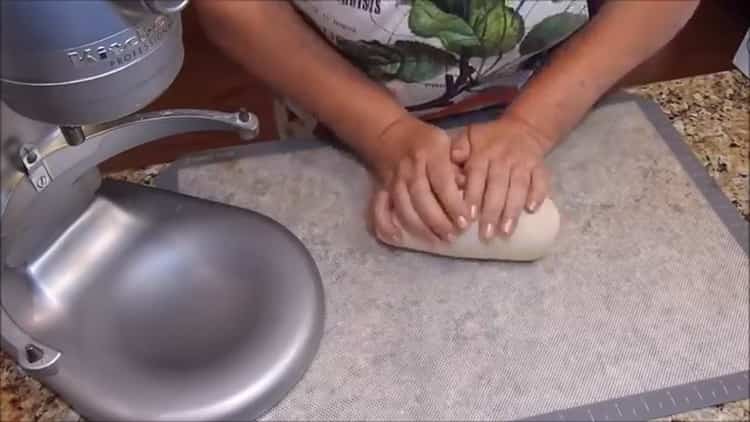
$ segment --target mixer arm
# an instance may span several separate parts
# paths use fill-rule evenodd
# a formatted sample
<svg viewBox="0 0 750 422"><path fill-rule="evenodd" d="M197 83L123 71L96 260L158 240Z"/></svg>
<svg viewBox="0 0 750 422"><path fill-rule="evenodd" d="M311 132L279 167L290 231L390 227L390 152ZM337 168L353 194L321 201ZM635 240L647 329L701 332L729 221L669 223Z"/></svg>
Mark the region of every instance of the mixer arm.
<svg viewBox="0 0 750 422"><path fill-rule="evenodd" d="M89 203L98 187L98 174L95 182L79 183L102 162L132 148L167 137L192 132L219 131L235 131L245 140L253 139L258 133L258 118L249 112L227 113L205 110L178 109L135 114L103 125L83 126L84 142L76 146L70 146L60 130L44 145L19 147L19 161L24 164L4 179L0 228L6 264L17 263L38 247L43 247L48 241L39 241L42 235L52 236L48 224L46 229L38 228L35 222L53 223L51 227L67 227L72 216L76 217Z"/></svg>

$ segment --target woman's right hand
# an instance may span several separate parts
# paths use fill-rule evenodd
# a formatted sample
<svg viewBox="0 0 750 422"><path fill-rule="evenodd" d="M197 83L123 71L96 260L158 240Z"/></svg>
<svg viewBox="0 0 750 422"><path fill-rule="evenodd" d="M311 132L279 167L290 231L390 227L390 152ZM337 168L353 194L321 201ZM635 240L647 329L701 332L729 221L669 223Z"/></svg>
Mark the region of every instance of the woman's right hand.
<svg viewBox="0 0 750 422"><path fill-rule="evenodd" d="M382 240L386 238L396 242L400 239L402 229L429 242L452 241L459 232L467 227L470 221L476 218L477 209L469 210L458 185L462 177L460 169L451 161L451 138L444 130L424 122L410 115L404 115L389 125L380 135L376 143L377 153L367 158L379 181L372 203L372 215L375 234Z"/></svg>
<svg viewBox="0 0 750 422"><path fill-rule="evenodd" d="M457 169L450 162L450 140L444 132L409 115L387 89L369 78L346 59L304 21L290 2L274 1L205 1L196 3L201 21L208 35L222 50L254 76L271 87L278 95L288 98L301 108L310 112L370 164L380 177L382 185L389 195L387 214L396 216L405 230L428 239L449 239L466 220L468 214L455 180ZM395 236L398 232L389 230L395 218L379 219L381 234ZM300 77L300 68L305 70L305 77Z"/></svg>

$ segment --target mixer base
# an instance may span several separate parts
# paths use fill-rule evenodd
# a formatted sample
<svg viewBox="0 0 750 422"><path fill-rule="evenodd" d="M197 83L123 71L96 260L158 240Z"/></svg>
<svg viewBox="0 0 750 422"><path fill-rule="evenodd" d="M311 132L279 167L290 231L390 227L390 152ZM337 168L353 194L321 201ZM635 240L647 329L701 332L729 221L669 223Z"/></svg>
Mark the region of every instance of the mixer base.
<svg viewBox="0 0 750 422"><path fill-rule="evenodd" d="M105 180L90 207L40 256L24 268L8 270L14 274L2 283L2 306L13 321L32 338L61 353L52 370L36 376L89 420L249 420L259 417L281 400L303 375L315 355L322 333L324 309L322 287L316 265L301 242L281 225L257 213L162 190Z"/></svg>

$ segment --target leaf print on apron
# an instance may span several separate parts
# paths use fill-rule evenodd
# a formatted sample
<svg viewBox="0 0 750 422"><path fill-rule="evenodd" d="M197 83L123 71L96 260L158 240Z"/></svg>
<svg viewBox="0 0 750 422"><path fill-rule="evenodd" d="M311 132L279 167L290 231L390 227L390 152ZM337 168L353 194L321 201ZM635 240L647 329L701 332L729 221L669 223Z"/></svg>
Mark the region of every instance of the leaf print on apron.
<svg viewBox="0 0 750 422"><path fill-rule="evenodd" d="M295 0L294 5L312 21L343 55L372 79L384 85L407 110L421 117L430 118L465 112L510 100L533 73L544 54L583 26L588 21L588 6L585 0L317 0L311 1Z"/></svg>

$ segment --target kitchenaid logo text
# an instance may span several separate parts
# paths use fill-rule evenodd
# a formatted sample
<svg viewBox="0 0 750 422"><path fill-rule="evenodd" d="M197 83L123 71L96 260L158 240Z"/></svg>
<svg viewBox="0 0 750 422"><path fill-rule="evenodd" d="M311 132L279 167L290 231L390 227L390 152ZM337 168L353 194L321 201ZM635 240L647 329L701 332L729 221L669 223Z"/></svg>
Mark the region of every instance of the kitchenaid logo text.
<svg viewBox="0 0 750 422"><path fill-rule="evenodd" d="M108 62L110 67L123 65L143 55L157 46L163 40L164 36L172 27L174 23L172 19L166 16L159 16L147 26L135 28L135 34L121 40L94 47L68 52L67 56L73 66L78 67L97 64L103 62Z"/></svg>

